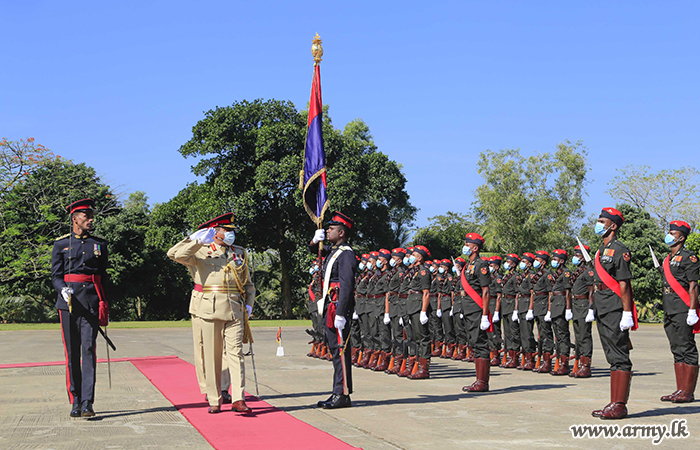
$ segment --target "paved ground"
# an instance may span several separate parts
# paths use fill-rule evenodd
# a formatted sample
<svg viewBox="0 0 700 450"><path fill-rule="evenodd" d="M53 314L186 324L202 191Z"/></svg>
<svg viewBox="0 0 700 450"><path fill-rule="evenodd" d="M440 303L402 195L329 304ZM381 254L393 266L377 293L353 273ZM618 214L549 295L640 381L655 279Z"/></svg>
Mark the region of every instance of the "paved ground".
<svg viewBox="0 0 700 450"><path fill-rule="evenodd" d="M257 371L263 399L302 420L349 443L365 449L448 449L612 448L616 449L697 447L700 442L700 402L683 406L658 402L659 396L675 390L671 355L661 325L644 325L631 335L635 346L632 356L635 366L628 420L613 423L620 425L670 424L674 419L686 419L690 437L684 440L665 440L658 447L643 439L573 439L568 426L575 424L609 424L590 417L590 410L604 406L609 400L609 379L600 344L596 337L593 361L594 378L582 380L496 368L492 373L490 394L462 394L461 387L474 381L474 364L439 360L432 365L432 379L414 381L360 369L354 369L356 392L353 396L353 408L326 412L312 406L317 400L326 398L330 389L331 363L307 357L307 337L301 328L283 328L284 357L276 357L275 328L254 328ZM107 365L99 364L96 410L99 418L90 421L69 418L63 366L0 370L0 449L120 449L211 448L205 440L129 362L112 364L113 389L107 389ZM192 362L191 336L188 329L114 330L109 332L119 349L112 357L175 355ZM59 331L0 331L0 360L1 364L63 360L63 353ZM248 363L248 392L254 392L252 372ZM98 356L104 357L104 343L100 340Z"/></svg>

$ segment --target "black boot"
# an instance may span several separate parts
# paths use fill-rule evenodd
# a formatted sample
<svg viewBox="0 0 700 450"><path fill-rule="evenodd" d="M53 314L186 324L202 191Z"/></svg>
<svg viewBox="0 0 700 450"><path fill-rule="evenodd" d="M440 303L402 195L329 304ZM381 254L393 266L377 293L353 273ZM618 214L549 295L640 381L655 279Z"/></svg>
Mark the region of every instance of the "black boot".
<svg viewBox="0 0 700 450"><path fill-rule="evenodd" d="M222 403L225 404L229 404L232 402L232 398L228 391L221 391L222 399Z"/></svg>
<svg viewBox="0 0 700 450"><path fill-rule="evenodd" d="M317 402L317 407L318 407L322 408L325 405L331 402L335 394L331 394L327 400Z"/></svg>
<svg viewBox="0 0 700 450"><path fill-rule="evenodd" d="M81 417L81 405L79 402L74 404L73 403L72 408L70 413L70 417Z"/></svg>
<svg viewBox="0 0 700 450"><path fill-rule="evenodd" d="M92 406L92 402L87 400L82 402L81 413L81 417L94 417L95 413Z"/></svg>
<svg viewBox="0 0 700 450"><path fill-rule="evenodd" d="M329 402L324 404L322 407L325 409L335 409L340 408L351 407L351 401L349 395L338 394L334 394Z"/></svg>

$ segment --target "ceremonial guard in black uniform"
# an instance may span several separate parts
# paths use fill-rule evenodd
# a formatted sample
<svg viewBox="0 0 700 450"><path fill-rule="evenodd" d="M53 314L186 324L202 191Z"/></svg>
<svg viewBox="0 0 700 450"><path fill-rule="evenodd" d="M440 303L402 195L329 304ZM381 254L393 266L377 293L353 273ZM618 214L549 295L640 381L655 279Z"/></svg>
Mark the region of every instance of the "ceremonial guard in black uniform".
<svg viewBox="0 0 700 450"><path fill-rule="evenodd" d="M514 312L513 319L519 320L521 342L523 357L520 365L516 369L523 370L531 370L536 367L533 360L536 347L534 336L534 313L531 306L532 292L532 283L531 279L534 274L530 268L535 260L535 255L531 253L525 252L519 264L519 268L523 271L517 277L516 282L518 290L517 301L517 317Z"/></svg>
<svg viewBox="0 0 700 450"><path fill-rule="evenodd" d="M71 417L91 417L95 415L93 408L96 374L96 339L99 326L108 326L108 308L102 285L108 265L108 255L107 244L105 240L90 233L93 228L93 211L96 205L92 199L82 199L66 207L71 218L72 229L70 233L57 239L54 243L51 261L52 284L58 292L56 304L59 314L66 360L68 398L72 405Z"/></svg>
<svg viewBox="0 0 700 450"><path fill-rule="evenodd" d="M571 308L571 271L565 266L568 255L566 251L562 249L553 250L551 264L555 271L552 275L552 290L549 301L549 313L552 326L556 338L557 354L559 361L559 367L551 372L552 375L568 375L570 371L569 360L571 344L570 339L569 321L574 317Z"/></svg>
<svg viewBox="0 0 700 450"><path fill-rule="evenodd" d="M617 233L624 221L622 214L614 208L603 208L594 231L603 237L603 241L594 259L596 289L594 295L594 305L598 331L603 349L611 371L611 401L604 409L592 411L592 416L604 419L620 419L627 416L626 404L628 400L632 374L632 363L629 357L629 328L636 329L636 309L633 301L631 283L632 274L630 265L631 255L627 247L617 239Z"/></svg>
<svg viewBox="0 0 700 450"><path fill-rule="evenodd" d="M385 315L384 319L385 323L389 320L391 336L391 358L385 372L389 374L397 374L400 370L403 360L404 353L403 346L403 328L401 324L402 312L400 295L401 285L405 274L405 270L403 262L406 252L403 248L394 248L391 252L391 258L388 262L391 269L388 274L388 310Z"/></svg>
<svg viewBox="0 0 700 450"><path fill-rule="evenodd" d="M490 294L489 303L489 310L492 314L493 328L493 333L488 333L491 362L490 363L491 366L500 366L500 354L502 346L501 318L502 292L502 280L500 272L500 267L502 262L502 258L496 255L488 259L491 279L491 283L489 287Z"/></svg>
<svg viewBox="0 0 700 450"><path fill-rule="evenodd" d="M465 243L463 247L463 254L468 257L467 265L463 270L461 276L462 287L466 294L466 298L463 304L463 312L466 323L468 336L474 352L474 360L476 368L476 381L472 384L461 389L466 392L485 392L489 391L490 363L487 333L493 331L489 309L489 296L491 280L487 262L480 257L479 253L484 242L483 237L476 233L468 233L465 237Z"/></svg>
<svg viewBox="0 0 700 450"><path fill-rule="evenodd" d="M310 246L312 252L318 252L318 244L327 238L333 246L329 248L324 247L323 251L325 258L322 271L324 278L324 284L322 297L319 301L319 309L322 313L324 318L324 327L332 357L334 371L333 378L333 394L325 401L319 401L317 405L325 409L332 409L351 406L350 395L353 391L350 352L346 352L345 346L350 331L346 324L353 314L355 297L354 292L357 263L354 251L347 243L350 234L354 229L354 222L345 215L335 211L327 225L328 231L321 229L316 232Z"/></svg>
<svg viewBox="0 0 700 450"><path fill-rule="evenodd" d="M671 253L664 260L662 265L663 281L664 328L673 354L677 388L674 393L661 397L661 401L670 401L674 403L686 403L693 402L698 375L698 352L694 335L700 332L700 323L698 319L698 281L700 277L700 263L696 254L684 247L684 243L690 231L690 225L682 221L672 221L665 241L671 248Z"/></svg>
<svg viewBox="0 0 700 450"><path fill-rule="evenodd" d="M516 299L518 293L517 284L517 275L516 268L520 261L520 257L516 254L507 254L506 261L503 265L506 273L501 280L502 287L501 306L501 319L504 337L504 349L506 353L501 365L502 368L516 368L518 365L518 355L520 351L521 344Z"/></svg>
<svg viewBox="0 0 700 450"><path fill-rule="evenodd" d="M581 248L577 245L574 250L575 255L572 259L572 264L578 266L571 276L572 288L572 301L573 325L576 342L575 347L576 359L574 370L570 373L570 377L581 378L589 378L591 374L591 361L593 348L592 339L592 324L595 316L592 308L594 287L594 271L585 261ZM589 252L589 247L584 245L585 252Z"/></svg>

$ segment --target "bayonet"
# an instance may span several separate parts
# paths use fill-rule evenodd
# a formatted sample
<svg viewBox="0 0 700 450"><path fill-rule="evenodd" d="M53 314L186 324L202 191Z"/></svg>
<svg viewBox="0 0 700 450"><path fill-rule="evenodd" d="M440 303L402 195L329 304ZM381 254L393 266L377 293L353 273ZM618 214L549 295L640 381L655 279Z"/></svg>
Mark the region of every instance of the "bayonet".
<svg viewBox="0 0 700 450"><path fill-rule="evenodd" d="M592 260L589 253L588 252L585 248L579 237L577 236L576 238L580 249L583 255L586 262L590 263Z"/></svg>

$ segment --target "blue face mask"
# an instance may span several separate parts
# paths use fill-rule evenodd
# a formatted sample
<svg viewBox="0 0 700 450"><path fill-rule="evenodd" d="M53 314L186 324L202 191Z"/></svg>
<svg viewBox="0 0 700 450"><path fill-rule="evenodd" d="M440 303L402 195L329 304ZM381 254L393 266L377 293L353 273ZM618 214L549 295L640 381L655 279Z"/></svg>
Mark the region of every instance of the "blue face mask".
<svg viewBox="0 0 700 450"><path fill-rule="evenodd" d="M558 268L559 266L559 262L555 260L554 260L551 262L551 266L554 268Z"/></svg>
<svg viewBox="0 0 700 450"><path fill-rule="evenodd" d="M378 260L376 264L377 266L377 268L381 268L383 265L383 261L379 260Z"/></svg>
<svg viewBox="0 0 700 450"><path fill-rule="evenodd" d="M489 266L489 271L490 273L494 273L495 271L495 267L491 266Z"/></svg>
<svg viewBox="0 0 700 450"><path fill-rule="evenodd" d="M571 261L573 265L578 265L582 262L581 261L578 257L579 256L574 256Z"/></svg>
<svg viewBox="0 0 700 450"><path fill-rule="evenodd" d="M430 266L429 269L430 272L434 272L434 267L432 266Z"/></svg>
<svg viewBox="0 0 700 450"><path fill-rule="evenodd" d="M358 267L360 270L364 270L366 266L365 267L365 263L360 263Z"/></svg>
<svg viewBox="0 0 700 450"><path fill-rule="evenodd" d="M223 243L228 246L232 245L235 241L235 232L233 231L228 231L224 233Z"/></svg>
<svg viewBox="0 0 700 450"><path fill-rule="evenodd" d="M603 235L609 230L607 229L606 229L602 223L598 222L597 222L594 229L595 234L602 236Z"/></svg>
<svg viewBox="0 0 700 450"><path fill-rule="evenodd" d="M404 257L403 260L404 265L408 266L410 263L410 258L408 257Z"/></svg>
<svg viewBox="0 0 700 450"><path fill-rule="evenodd" d="M310 275L311 274L314 274L315 272L315 270L312 266L309 270Z"/></svg>
<svg viewBox="0 0 700 450"><path fill-rule="evenodd" d="M443 274L445 271L445 269L441 267L440 267L438 271L439 271L440 274Z"/></svg>
<svg viewBox="0 0 700 450"><path fill-rule="evenodd" d="M453 273L459 273L459 270L457 266L453 266L452 269Z"/></svg>
<svg viewBox="0 0 700 450"><path fill-rule="evenodd" d="M510 270L511 266L510 267L510 263L506 262L503 266L505 270Z"/></svg>
<svg viewBox="0 0 700 450"><path fill-rule="evenodd" d="M464 247L463 245L462 253L467 256L471 255L472 253L472 249L469 247L465 245Z"/></svg>
<svg viewBox="0 0 700 450"><path fill-rule="evenodd" d="M676 243L676 239L670 234L667 234L665 237L664 241L668 246L672 246Z"/></svg>
<svg viewBox="0 0 700 450"><path fill-rule="evenodd" d="M535 268L539 268L541 264L540 261L536 260L535 262L534 260L533 267Z"/></svg>
<svg viewBox="0 0 700 450"><path fill-rule="evenodd" d="M409 260L409 264L411 264L415 263L416 259L416 257L412 255L408 258Z"/></svg>
<svg viewBox="0 0 700 450"><path fill-rule="evenodd" d="M525 270L526 268L526 264L525 262L521 262L519 263L519 267L521 270Z"/></svg>
<svg viewBox="0 0 700 450"><path fill-rule="evenodd" d="M396 260L392 259L388 261L390 262L389 263L391 267L395 267L396 265Z"/></svg>
<svg viewBox="0 0 700 450"><path fill-rule="evenodd" d="M366 265L367 269L370 270L372 269L373 265L373 264L368 262Z"/></svg>

